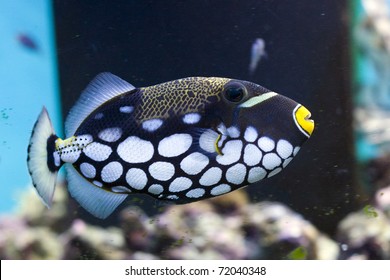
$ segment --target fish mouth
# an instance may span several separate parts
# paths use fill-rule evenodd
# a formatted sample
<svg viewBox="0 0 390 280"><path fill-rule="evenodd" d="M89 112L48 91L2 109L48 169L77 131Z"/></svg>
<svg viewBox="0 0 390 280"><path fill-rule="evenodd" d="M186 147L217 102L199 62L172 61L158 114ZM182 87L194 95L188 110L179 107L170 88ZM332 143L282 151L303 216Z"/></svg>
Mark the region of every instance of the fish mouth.
<svg viewBox="0 0 390 280"><path fill-rule="evenodd" d="M293 112L293 116L295 123L298 128L305 136L309 138L312 134L315 125L314 120L311 119L311 114L309 110L305 107L300 104L295 107L295 108Z"/></svg>

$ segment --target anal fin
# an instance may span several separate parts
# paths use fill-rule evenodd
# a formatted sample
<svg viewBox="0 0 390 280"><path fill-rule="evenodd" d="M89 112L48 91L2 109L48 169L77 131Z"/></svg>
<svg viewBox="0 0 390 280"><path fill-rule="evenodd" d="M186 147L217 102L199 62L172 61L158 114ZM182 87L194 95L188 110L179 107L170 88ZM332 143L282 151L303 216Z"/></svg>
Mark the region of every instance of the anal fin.
<svg viewBox="0 0 390 280"><path fill-rule="evenodd" d="M93 215L99 218L104 219L110 215L126 198L128 194L113 193L97 187L95 186L80 175L71 164L66 164L65 167L66 167L68 183L68 189L72 197L86 210Z"/></svg>

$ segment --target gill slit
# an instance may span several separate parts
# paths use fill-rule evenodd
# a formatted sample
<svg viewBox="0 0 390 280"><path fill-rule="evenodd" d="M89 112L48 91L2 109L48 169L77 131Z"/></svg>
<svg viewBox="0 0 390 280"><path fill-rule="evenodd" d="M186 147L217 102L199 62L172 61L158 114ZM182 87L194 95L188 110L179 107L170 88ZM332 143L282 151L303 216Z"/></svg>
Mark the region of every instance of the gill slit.
<svg viewBox="0 0 390 280"><path fill-rule="evenodd" d="M219 140L221 140L222 134L219 133L218 136L215 141L214 144L215 149L218 155L223 155L223 154L220 149L218 145Z"/></svg>

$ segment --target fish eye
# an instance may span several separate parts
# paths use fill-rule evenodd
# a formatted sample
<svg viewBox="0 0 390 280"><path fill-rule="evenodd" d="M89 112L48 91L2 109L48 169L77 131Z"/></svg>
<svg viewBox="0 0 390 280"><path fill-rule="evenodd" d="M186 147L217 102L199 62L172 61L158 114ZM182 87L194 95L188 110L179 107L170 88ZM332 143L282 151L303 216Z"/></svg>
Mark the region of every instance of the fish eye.
<svg viewBox="0 0 390 280"><path fill-rule="evenodd" d="M224 95L225 97L228 101L236 103L241 101L246 96L247 92L246 87L242 84L237 82L233 82L226 85L224 91Z"/></svg>

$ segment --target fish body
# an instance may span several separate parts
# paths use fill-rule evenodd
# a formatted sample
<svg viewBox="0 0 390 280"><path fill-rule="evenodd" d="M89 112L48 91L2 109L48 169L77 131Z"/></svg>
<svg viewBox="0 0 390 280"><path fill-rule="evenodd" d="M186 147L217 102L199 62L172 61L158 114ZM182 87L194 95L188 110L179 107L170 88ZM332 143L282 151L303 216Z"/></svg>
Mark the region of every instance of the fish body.
<svg viewBox="0 0 390 280"><path fill-rule="evenodd" d="M314 125L306 108L290 99L250 82L225 78L203 77L193 77L176 80L148 87L138 88L109 73L101 73L91 82L69 114L65 123L66 139L62 140L53 131L47 111L43 109L34 127L28 150L28 166L35 188L45 204L50 207L54 192L56 175L62 164L66 166L69 192L87 211L100 218L106 218L130 193L145 193L157 199L185 203L218 196L235 190L276 174L286 167L312 133Z"/></svg>
<svg viewBox="0 0 390 280"><path fill-rule="evenodd" d="M250 76L251 74L252 76L257 68L258 64L262 58L267 56L265 49L265 41L262 39L261 38L257 38L253 43L251 49L250 59L249 70Z"/></svg>

